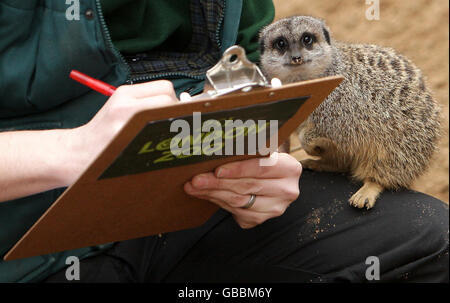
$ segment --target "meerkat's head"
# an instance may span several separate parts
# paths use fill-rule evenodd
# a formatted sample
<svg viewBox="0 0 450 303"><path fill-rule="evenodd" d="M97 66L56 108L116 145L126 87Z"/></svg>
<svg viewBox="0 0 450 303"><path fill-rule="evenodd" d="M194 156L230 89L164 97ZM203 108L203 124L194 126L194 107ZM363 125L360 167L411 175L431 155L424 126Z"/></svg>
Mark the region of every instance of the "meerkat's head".
<svg viewBox="0 0 450 303"><path fill-rule="evenodd" d="M307 16L296 16L280 20L266 27L261 31L260 36L261 67L268 77L272 78L276 77L285 82L292 82L302 80L307 80L320 77L332 63L334 50L328 27L322 20Z"/></svg>

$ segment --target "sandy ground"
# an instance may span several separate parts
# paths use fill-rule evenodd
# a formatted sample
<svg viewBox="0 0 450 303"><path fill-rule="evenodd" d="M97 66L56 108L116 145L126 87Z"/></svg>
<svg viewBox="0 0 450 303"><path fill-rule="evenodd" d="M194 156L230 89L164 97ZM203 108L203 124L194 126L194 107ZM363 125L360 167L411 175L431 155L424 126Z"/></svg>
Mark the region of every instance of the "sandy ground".
<svg viewBox="0 0 450 303"><path fill-rule="evenodd" d="M439 150L434 158L428 171L413 184L413 189L424 192L447 202L449 201L449 107L449 4L447 0L380 0L380 21L370 21L365 18L365 12L368 7L363 0L274 0L277 19L294 15L311 15L325 19L336 40L358 43L369 43L392 47L411 59L424 73L437 101L442 105L443 127L444 131L439 146Z"/></svg>

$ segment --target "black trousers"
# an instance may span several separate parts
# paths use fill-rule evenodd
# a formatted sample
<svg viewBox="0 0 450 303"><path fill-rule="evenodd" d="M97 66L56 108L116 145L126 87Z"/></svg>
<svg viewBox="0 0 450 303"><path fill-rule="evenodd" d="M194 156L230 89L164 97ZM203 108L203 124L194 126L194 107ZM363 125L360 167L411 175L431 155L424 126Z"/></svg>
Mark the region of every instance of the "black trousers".
<svg viewBox="0 0 450 303"><path fill-rule="evenodd" d="M120 242L103 254L82 260L80 264L80 282L320 282L350 281L355 282L367 282L366 271L374 273L369 267L374 265L373 256L379 261L380 281L441 282L449 282L449 267L448 242L449 219L448 206L442 202L429 196L412 191L384 192L373 209L369 210L352 208L348 203L348 198L362 185L351 182L344 174L320 173L304 170L300 182L300 196L281 217L272 219L257 227L246 230L241 229L229 214L222 210L218 212L204 225L194 229ZM48 278L45 282L67 282L64 269Z"/></svg>

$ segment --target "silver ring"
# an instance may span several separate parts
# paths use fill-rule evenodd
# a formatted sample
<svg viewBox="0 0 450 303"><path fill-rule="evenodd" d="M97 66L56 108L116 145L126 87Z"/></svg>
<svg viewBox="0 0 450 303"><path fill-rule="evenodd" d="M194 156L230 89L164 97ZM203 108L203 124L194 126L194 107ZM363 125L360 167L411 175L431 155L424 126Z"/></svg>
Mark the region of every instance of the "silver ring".
<svg viewBox="0 0 450 303"><path fill-rule="evenodd" d="M247 209L248 209L252 207L255 202L256 198L256 195L252 194L249 200L246 204L246 205L240 208Z"/></svg>

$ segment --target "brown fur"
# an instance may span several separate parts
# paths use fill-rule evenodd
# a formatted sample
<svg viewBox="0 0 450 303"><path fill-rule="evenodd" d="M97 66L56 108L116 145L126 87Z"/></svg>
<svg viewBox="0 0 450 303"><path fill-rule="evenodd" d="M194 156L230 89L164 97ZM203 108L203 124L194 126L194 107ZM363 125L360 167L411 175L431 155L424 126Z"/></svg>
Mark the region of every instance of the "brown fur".
<svg viewBox="0 0 450 303"><path fill-rule="evenodd" d="M306 152L313 156L320 156L319 160L308 159L301 162L305 167L317 170L350 172L355 179L364 182L363 187L349 199L353 206L371 208L383 189L397 189L401 187L409 187L414 180L425 171L435 150L440 131L440 121L439 108L426 85L421 72L412 62L392 49L373 45L349 44L337 42L331 38L327 41L329 30L323 21L312 17L300 16L283 19L263 29L261 33L261 67L269 78L278 77L284 82L293 82L334 75L342 75L345 79L298 129L300 141ZM284 51L279 50L275 44L280 35L284 37L290 46ZM301 44L305 32L315 35L315 42L311 45ZM299 54L305 64L297 64ZM295 54L295 60L289 61Z"/></svg>

